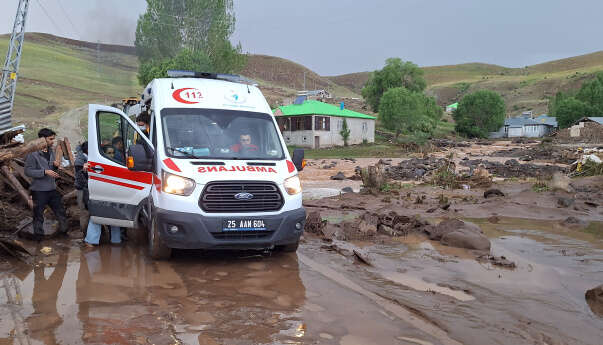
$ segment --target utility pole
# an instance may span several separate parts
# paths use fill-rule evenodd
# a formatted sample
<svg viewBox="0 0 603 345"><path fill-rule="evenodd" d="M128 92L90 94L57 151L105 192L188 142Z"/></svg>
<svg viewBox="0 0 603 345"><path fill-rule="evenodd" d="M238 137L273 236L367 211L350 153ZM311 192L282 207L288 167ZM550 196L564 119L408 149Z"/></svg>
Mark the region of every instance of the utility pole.
<svg viewBox="0 0 603 345"><path fill-rule="evenodd" d="M24 38L25 32L25 26L28 10L29 0L19 0L15 21L9 44L5 62L2 71L2 77L0 87L0 132L7 129L11 128L12 124L11 116L14 104L14 99L16 88Z"/></svg>
<svg viewBox="0 0 603 345"><path fill-rule="evenodd" d="M100 80L101 70L101 65L100 48L100 41L97 41L96 51L97 63L97 76Z"/></svg>

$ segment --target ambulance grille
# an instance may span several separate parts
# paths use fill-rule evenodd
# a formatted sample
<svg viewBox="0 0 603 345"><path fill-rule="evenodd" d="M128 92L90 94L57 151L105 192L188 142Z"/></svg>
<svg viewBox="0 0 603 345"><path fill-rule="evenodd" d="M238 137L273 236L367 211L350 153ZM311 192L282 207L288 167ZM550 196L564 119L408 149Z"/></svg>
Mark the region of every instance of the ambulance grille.
<svg viewBox="0 0 603 345"><path fill-rule="evenodd" d="M267 182L233 182L212 182L207 184L200 198L199 205L205 212L212 213L266 212L279 211L285 202L276 184ZM253 194L253 198L246 200L237 200L234 196L240 193L248 193Z"/></svg>

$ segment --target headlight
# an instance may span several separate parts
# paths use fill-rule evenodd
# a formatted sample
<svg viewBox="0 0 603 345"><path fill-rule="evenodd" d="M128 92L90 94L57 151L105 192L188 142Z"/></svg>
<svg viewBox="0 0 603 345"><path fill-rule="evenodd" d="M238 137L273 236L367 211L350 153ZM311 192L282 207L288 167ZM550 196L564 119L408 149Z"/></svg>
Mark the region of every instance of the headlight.
<svg viewBox="0 0 603 345"><path fill-rule="evenodd" d="M163 191L166 193L185 196L191 195L196 185L194 180L176 175L163 171L162 186Z"/></svg>
<svg viewBox="0 0 603 345"><path fill-rule="evenodd" d="M284 180L284 187L288 194L291 195L295 195L301 193L302 191L301 183L299 178L298 175L296 175L291 177Z"/></svg>

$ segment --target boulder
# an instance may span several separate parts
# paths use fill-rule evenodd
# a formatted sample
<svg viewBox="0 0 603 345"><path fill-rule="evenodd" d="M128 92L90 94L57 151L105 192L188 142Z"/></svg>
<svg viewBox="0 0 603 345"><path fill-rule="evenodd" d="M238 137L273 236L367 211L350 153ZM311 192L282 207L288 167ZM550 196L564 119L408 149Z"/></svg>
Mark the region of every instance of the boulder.
<svg viewBox="0 0 603 345"><path fill-rule="evenodd" d="M566 208L571 206L574 204L575 200L571 198L559 197L557 201L558 206Z"/></svg>
<svg viewBox="0 0 603 345"><path fill-rule="evenodd" d="M585 293L585 297L586 301L593 313L599 316L599 317L603 317L603 284L589 290Z"/></svg>
<svg viewBox="0 0 603 345"><path fill-rule="evenodd" d="M472 223L466 222L456 219L446 219L441 222L435 228L427 228L431 240L440 240L441 243L448 246L485 251L490 249L490 242L479 227Z"/></svg>
<svg viewBox="0 0 603 345"><path fill-rule="evenodd" d="M346 193L352 193L355 191L351 188L353 187L345 187L341 189L341 192Z"/></svg>
<svg viewBox="0 0 603 345"><path fill-rule="evenodd" d="M346 177L343 173L343 171L342 173L341 171L336 174L337 175L331 176L331 180L345 180L346 178Z"/></svg>
<svg viewBox="0 0 603 345"><path fill-rule="evenodd" d="M490 189L484 192L484 198L496 197L497 196L504 197L505 195L503 192L498 189Z"/></svg>

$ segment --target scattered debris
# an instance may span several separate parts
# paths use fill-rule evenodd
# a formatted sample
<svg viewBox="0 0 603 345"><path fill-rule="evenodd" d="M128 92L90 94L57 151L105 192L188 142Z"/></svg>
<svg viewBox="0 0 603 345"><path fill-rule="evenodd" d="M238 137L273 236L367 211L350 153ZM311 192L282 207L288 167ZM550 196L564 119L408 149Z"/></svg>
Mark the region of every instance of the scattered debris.
<svg viewBox="0 0 603 345"><path fill-rule="evenodd" d="M48 256L48 255L52 255L53 253L53 249L51 247L47 247L47 246L40 249L40 251L41 253Z"/></svg>
<svg viewBox="0 0 603 345"><path fill-rule="evenodd" d="M472 223L466 222L456 219L445 219L436 226L427 230L428 233L431 240L436 240L447 246L478 250L490 250L490 242L479 227Z"/></svg>
<svg viewBox="0 0 603 345"><path fill-rule="evenodd" d="M514 269L516 268L516 264L513 262L509 260L504 256L494 256L489 254L485 254L477 257L477 260L481 262L486 262L490 263L495 266L499 266L507 268Z"/></svg>
<svg viewBox="0 0 603 345"><path fill-rule="evenodd" d="M562 197L558 197L557 202L558 206L566 208L571 206L574 204L575 200L571 198Z"/></svg>

